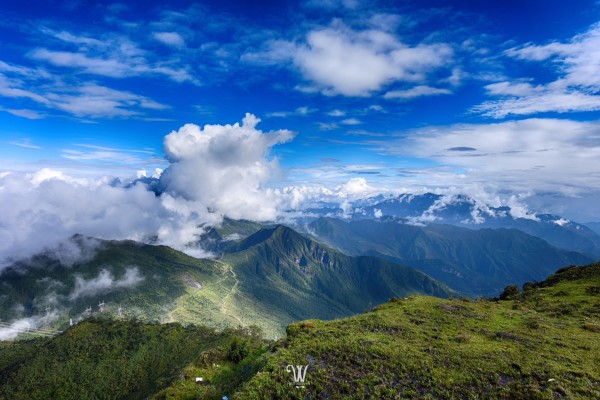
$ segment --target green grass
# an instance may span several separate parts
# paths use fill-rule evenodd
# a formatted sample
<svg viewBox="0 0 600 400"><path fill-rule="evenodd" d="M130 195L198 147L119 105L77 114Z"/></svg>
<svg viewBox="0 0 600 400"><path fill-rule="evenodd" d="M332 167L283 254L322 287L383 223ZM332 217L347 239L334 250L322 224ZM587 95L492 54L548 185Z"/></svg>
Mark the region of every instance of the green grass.
<svg viewBox="0 0 600 400"><path fill-rule="evenodd" d="M600 399L600 264L561 270L543 282L527 284L527 289L508 300L443 299L425 296L395 298L366 313L333 321L309 320L288 325L286 336L275 343L261 339L262 332L254 327L218 332L210 328L172 324L146 324L134 321L88 320L54 338L0 343L0 399L93 398L218 399L226 395L231 399L392 399L413 398L436 399ZM289 365L308 365L305 387L298 389L285 369ZM195 377L204 377L204 384L196 384Z"/></svg>
<svg viewBox="0 0 600 400"><path fill-rule="evenodd" d="M315 320L289 325L287 338L281 341L273 354L266 355L263 373L250 380L234 398L241 399L285 398L412 398L451 399L523 398L534 399L575 398L587 399L600 397L600 328L600 298L595 292L600 285L600 263L593 266L564 271L550 278L547 282L508 301L480 301L447 300L423 296L397 299L376 308L371 312L346 319L328 322ZM288 364L308 364L307 387L299 390L289 384L293 381L285 369Z"/></svg>

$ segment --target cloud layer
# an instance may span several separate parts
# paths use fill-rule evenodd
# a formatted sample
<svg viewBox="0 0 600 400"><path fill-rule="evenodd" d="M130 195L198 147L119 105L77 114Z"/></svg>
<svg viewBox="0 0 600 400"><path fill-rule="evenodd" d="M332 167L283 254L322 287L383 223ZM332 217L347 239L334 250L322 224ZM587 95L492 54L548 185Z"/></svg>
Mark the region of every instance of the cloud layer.
<svg viewBox="0 0 600 400"><path fill-rule="evenodd" d="M165 136L165 149L170 165L160 177L161 195L156 195L142 180L126 185L115 185L113 179L75 179L59 171L46 168L31 174L5 172L0 174L0 202L3 206L0 212L0 265L50 249L68 262L68 256L73 253L63 241L74 234L79 234L108 239L130 239L146 242L158 242L198 255L206 255L195 245L199 235L204 232L203 225L219 223L224 216L260 220L276 219L282 204L282 192L267 187L271 175L279 173L277 160L271 157L271 147L292 139L293 133L286 130L264 133L256 129L259 119L248 113L241 124L225 125L207 125L203 128L189 124Z"/></svg>

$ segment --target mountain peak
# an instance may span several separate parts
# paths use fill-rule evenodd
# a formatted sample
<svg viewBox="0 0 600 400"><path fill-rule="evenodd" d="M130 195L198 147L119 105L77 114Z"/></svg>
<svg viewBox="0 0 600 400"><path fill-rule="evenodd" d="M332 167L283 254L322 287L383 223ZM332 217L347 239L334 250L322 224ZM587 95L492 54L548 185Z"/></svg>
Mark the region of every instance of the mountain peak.
<svg viewBox="0 0 600 400"><path fill-rule="evenodd" d="M279 224L271 227L262 228L239 243L232 251L237 252L242 251L268 241L277 241L284 245L292 245L296 242L309 240L304 237L292 229L286 226Z"/></svg>

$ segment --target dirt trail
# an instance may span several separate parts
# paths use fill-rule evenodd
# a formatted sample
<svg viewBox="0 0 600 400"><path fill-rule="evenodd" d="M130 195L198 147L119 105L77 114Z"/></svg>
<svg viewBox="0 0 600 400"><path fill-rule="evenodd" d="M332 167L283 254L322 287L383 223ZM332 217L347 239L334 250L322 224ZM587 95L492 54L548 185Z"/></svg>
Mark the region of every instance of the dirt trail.
<svg viewBox="0 0 600 400"><path fill-rule="evenodd" d="M230 288L225 287L221 282L225 280L225 277L218 282L221 286L229 290L229 291L223 298L221 302L220 309L222 313L236 320L243 327L248 327L238 316L234 314L229 312L228 303L230 302L230 298L235 294L239 285L239 281L235 272L230 265L217 260L213 260L223 266L223 275L229 273L235 282L233 286Z"/></svg>

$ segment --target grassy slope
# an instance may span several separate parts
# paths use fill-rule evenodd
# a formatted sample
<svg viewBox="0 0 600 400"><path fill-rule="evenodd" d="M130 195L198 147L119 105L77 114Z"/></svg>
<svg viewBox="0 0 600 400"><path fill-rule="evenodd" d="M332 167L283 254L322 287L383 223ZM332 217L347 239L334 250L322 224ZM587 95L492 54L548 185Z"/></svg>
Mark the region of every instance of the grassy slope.
<svg viewBox="0 0 600 400"><path fill-rule="evenodd" d="M526 398L530 399L577 398L600 398L600 264L560 271L538 287L505 302L448 300L422 296L389 302L368 313L346 319L328 322L315 320L289 325L287 338L279 342L276 352L265 356L265 367L233 398L242 399L289 398L340 398ZM292 379L285 369L288 364L308 364L307 388L297 389L290 385Z"/></svg>
<svg viewBox="0 0 600 400"><path fill-rule="evenodd" d="M598 398L600 394L600 264L561 271L511 300L474 302L418 296L390 301L367 313L346 319L326 322L315 320L292 324L288 328L288 337L269 347L252 330L216 332L211 329L174 324L160 325L100 320L86 321L51 339L0 343L0 399L87 398L221 399L224 394L236 399L321 398L486 398L586 398ZM309 365L305 389L295 389L285 369L289 363ZM197 375L208 381L200 386L193 381Z"/></svg>

